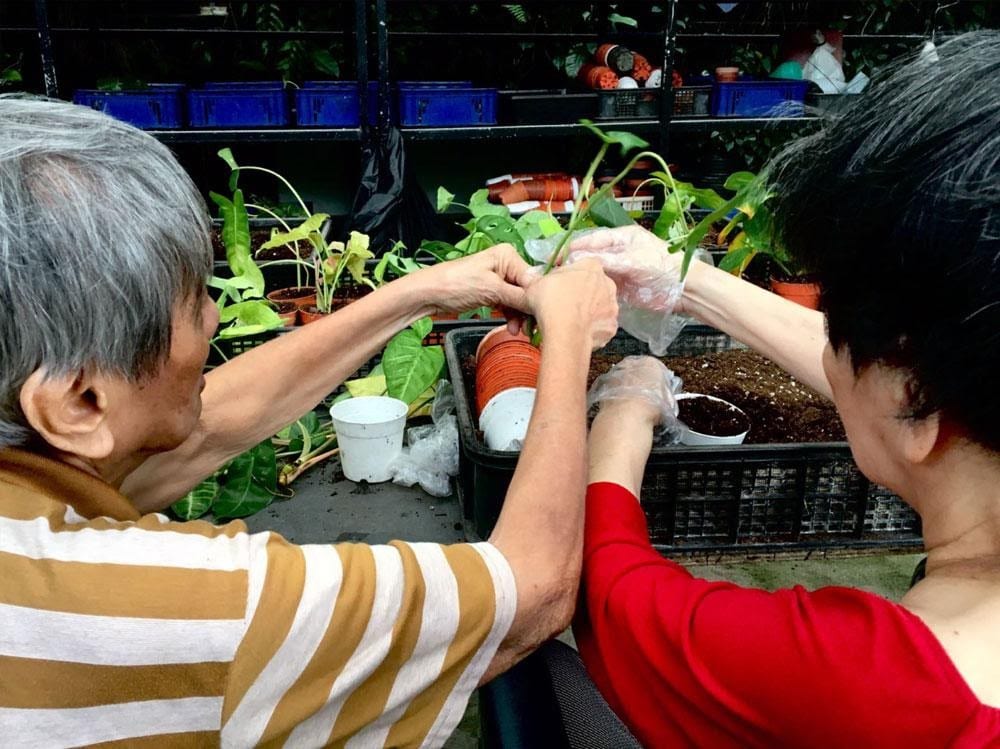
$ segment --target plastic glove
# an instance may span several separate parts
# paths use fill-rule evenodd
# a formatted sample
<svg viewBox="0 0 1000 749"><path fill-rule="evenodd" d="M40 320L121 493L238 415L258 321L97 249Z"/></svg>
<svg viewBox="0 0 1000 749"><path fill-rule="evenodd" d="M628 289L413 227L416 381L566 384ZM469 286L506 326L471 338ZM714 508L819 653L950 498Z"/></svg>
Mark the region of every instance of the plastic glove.
<svg viewBox="0 0 1000 749"><path fill-rule="evenodd" d="M606 273L615 283L618 290L619 312L619 325L631 335L647 343L652 354L663 356L672 342L690 319L681 314L684 283L681 279L682 253L668 253L666 243L638 225L612 229L602 229L574 237L569 244L567 264L594 257L600 261ZM700 252L695 259L712 262L707 253Z"/></svg>
<svg viewBox="0 0 1000 749"><path fill-rule="evenodd" d="M659 360L648 356L631 356L623 359L610 370L596 379L588 394L588 409L594 409L601 404L616 401L637 401L647 405L655 417L654 423L659 426L662 432L679 432L677 396L682 387L682 380Z"/></svg>
<svg viewBox="0 0 1000 749"><path fill-rule="evenodd" d="M455 401L452 385L442 380L438 385L437 393L432 409L433 425L414 427L407 431L407 445L389 467L393 483L409 487L418 484L431 496L444 497L451 495L451 478L459 473L459 435L455 411Z"/></svg>

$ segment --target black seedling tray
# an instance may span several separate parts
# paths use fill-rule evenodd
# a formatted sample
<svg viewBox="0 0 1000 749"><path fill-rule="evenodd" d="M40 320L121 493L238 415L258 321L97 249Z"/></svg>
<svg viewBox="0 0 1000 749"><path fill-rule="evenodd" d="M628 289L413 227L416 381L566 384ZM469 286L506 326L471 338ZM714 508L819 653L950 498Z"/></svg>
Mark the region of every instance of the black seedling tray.
<svg viewBox="0 0 1000 749"><path fill-rule="evenodd" d="M647 464L641 496L653 543L662 553L700 555L706 553L739 554L813 550L896 550L921 548L920 523L916 513L891 492L865 479L854 462L847 443L744 445L723 448L656 445ZM465 501L466 512L478 535L486 539L494 526L517 463L518 453L493 451L483 443L474 409L474 380L462 369L462 361L474 354L479 341L491 328L487 326L452 331L447 335L445 349L450 376L456 392L460 433L460 492ZM668 350L668 356L691 356L727 350L741 346L726 335L706 326L689 325ZM643 343L621 332L602 352L608 355L619 356L648 353Z"/></svg>

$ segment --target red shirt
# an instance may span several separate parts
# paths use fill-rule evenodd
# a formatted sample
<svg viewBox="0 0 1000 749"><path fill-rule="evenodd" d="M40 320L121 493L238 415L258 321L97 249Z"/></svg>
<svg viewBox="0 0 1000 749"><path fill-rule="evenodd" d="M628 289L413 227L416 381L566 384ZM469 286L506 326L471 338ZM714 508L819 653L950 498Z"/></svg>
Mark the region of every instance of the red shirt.
<svg viewBox="0 0 1000 749"><path fill-rule="evenodd" d="M613 707L644 745L655 749L679 747L906 747L963 748L1000 746L1000 711L979 702L925 623L902 607L861 590L829 587L811 593L800 587L772 593L694 578L679 565L661 557L649 544L645 517L635 496L620 486L603 482L588 489L581 606L574 633L592 678Z"/></svg>

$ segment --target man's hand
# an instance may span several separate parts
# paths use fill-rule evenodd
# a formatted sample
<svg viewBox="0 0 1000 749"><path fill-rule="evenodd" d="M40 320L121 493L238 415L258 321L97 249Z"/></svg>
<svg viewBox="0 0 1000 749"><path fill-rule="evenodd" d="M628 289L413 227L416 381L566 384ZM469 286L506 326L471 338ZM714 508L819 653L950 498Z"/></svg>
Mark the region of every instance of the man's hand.
<svg viewBox="0 0 1000 749"><path fill-rule="evenodd" d="M534 277L527 289L527 306L537 319L542 330L543 337L556 330L568 326L584 326L589 336L593 350L600 348L613 338L618 328L618 309L615 284L602 271L601 264L594 260L585 260L557 269L544 276Z"/></svg>

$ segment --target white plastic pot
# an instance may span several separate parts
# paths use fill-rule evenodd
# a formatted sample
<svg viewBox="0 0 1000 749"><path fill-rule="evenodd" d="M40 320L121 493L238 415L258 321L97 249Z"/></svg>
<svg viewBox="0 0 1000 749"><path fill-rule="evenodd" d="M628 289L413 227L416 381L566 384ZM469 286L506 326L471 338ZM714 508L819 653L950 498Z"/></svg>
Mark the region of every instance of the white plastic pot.
<svg viewBox="0 0 1000 749"><path fill-rule="evenodd" d="M743 444L749 430L737 435L727 436L716 436L693 431L681 422L682 429L680 439L681 444L692 446L711 446L734 445ZM749 423L749 419L743 410L723 399L714 396L694 393L681 393L676 396L677 401L693 398L705 398L725 404L743 416Z"/></svg>
<svg viewBox="0 0 1000 749"><path fill-rule="evenodd" d="M344 400L331 407L330 412L338 439L341 463L345 477L352 481L383 482L390 479L389 467L393 460L401 454L403 436L408 407L402 400L381 396L366 396Z"/></svg>
<svg viewBox="0 0 1000 749"><path fill-rule="evenodd" d="M518 387L500 392L488 401L480 416L479 424L487 446L492 450L503 451L519 451L525 439L535 400L536 388Z"/></svg>

